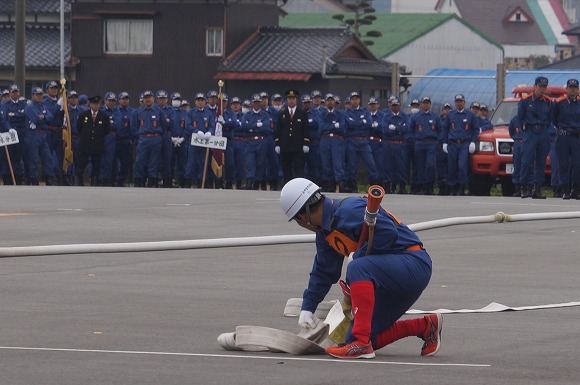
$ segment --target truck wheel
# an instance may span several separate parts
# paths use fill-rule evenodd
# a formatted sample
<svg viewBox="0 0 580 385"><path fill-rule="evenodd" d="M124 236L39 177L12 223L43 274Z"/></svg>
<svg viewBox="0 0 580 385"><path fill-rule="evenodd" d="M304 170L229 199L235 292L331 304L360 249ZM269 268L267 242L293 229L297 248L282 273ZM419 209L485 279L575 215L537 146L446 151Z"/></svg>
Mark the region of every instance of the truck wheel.
<svg viewBox="0 0 580 385"><path fill-rule="evenodd" d="M515 187L513 183L512 182L511 177L504 177L502 178L501 179L501 188L502 196L506 196L509 197L513 196L513 195L515 191Z"/></svg>
<svg viewBox="0 0 580 385"><path fill-rule="evenodd" d="M492 178L488 175L484 175L472 174L472 184L473 192L472 190L473 195L478 196L489 196L492 185Z"/></svg>

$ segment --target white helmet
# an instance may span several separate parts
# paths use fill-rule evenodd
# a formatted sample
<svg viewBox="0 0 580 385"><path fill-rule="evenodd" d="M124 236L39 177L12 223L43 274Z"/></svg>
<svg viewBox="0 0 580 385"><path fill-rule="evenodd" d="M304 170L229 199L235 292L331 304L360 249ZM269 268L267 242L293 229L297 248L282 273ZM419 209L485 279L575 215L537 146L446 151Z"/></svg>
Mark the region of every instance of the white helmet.
<svg viewBox="0 0 580 385"><path fill-rule="evenodd" d="M295 178L286 183L282 189L280 196L280 204L283 211L286 214L290 222L296 216L305 205L309 206L319 201L322 197L321 188L310 180L303 178Z"/></svg>

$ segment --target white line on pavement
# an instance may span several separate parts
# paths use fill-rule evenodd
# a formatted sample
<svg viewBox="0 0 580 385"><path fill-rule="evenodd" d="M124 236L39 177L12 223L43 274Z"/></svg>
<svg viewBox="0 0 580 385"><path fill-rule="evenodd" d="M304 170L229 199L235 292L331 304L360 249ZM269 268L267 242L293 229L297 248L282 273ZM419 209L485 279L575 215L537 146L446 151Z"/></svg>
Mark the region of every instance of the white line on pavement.
<svg viewBox="0 0 580 385"><path fill-rule="evenodd" d="M267 360L290 361L306 361L321 362L344 363L371 364L396 365L418 366L451 367L489 367L492 365L484 364L470 364L448 363L429 363L384 361L376 360L342 360L326 358L311 358L299 357L277 356L234 355L232 354L212 354L190 353L168 352L129 351L115 350L72 349L59 348L21 347L0 346L0 350L37 351L60 352L83 353L98 353L121 354L147 355L168 356L210 357L217 358L263 359Z"/></svg>

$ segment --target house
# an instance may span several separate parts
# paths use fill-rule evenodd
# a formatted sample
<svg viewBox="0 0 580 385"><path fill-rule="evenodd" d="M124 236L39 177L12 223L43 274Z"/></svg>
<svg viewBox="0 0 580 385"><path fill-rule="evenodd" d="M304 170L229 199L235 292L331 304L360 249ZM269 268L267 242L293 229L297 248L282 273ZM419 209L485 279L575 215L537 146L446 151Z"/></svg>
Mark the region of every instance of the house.
<svg viewBox="0 0 580 385"><path fill-rule="evenodd" d="M23 92L28 95L32 87L37 86L43 87L47 80L56 80L60 78L60 0L27 0L26 5L25 55L26 81ZM10 0L0 1L0 53L0 89L4 89L14 83L15 47L15 0ZM70 72L71 68L67 59L70 57L70 30L65 22L65 34L64 45L67 76L75 76ZM67 19L70 12L70 0L65 2L65 14Z"/></svg>
<svg viewBox="0 0 580 385"><path fill-rule="evenodd" d="M262 91L282 93L289 88L297 89L300 93L309 93L315 89L335 93L343 97L352 91L361 91L363 99L373 96L381 98L386 98L390 89L391 73L391 66L377 59L353 32L344 27L280 28L273 27L261 27L236 51L226 58L219 67L214 79L223 79L228 85L228 93L239 95L247 95L249 90L253 92ZM260 89L256 89L256 81L259 81Z"/></svg>
<svg viewBox="0 0 580 385"><path fill-rule="evenodd" d="M561 33L570 27L566 14L558 1L542 0L439 0L436 6L437 11L443 13L453 12L476 27L495 41L503 46L505 53L505 64L510 68L518 68L522 69L534 67L530 56L545 56L560 60L572 56L574 45L574 39Z"/></svg>
<svg viewBox="0 0 580 385"><path fill-rule="evenodd" d="M448 67L470 69L495 69L498 63L503 63L503 51L500 45L469 23L453 14L377 14L377 18L372 25L361 27L361 34L365 35L369 30L375 30L381 33L381 37L370 39L374 43L367 47L376 57L386 62L396 62L403 66L414 75L423 75L436 67ZM300 14L294 13L280 18L280 26L333 26L340 25L340 21L332 18L333 14Z"/></svg>
<svg viewBox="0 0 580 385"><path fill-rule="evenodd" d="M102 94L106 91L128 91L135 102L139 93L148 89L154 90L165 89L170 92L177 91L188 97L199 91L204 92L217 88L216 71L222 60L230 55L261 26L277 26L280 11L275 0L218 0L214 1L198 0L173 0L137 2L130 0L75 0L71 8L72 41L71 54L77 65L74 86L88 94Z"/></svg>

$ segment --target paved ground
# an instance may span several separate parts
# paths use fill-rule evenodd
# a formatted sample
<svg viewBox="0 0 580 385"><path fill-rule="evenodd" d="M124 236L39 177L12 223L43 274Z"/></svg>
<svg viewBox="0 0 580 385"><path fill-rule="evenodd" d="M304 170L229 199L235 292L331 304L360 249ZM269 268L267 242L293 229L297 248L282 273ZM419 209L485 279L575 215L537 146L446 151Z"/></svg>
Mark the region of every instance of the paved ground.
<svg viewBox="0 0 580 385"><path fill-rule="evenodd" d="M445 316L443 346L437 357L420 358L421 341L410 337L378 352L376 360L347 362L321 356L295 357L283 354L226 352L215 343L218 335L245 324L267 326L298 333L296 319L281 316L287 298L301 296L312 262L313 244L301 244L183 251L68 255L0 259L0 384L315 384L382 383L477 384L578 384L578 352L580 307L547 310ZM277 203L278 192L90 188L0 187L0 247L81 243L157 241L290 234L305 234L305 230L285 221ZM448 227L419 233L434 261L434 273L430 285L414 309L443 309L480 308L492 302L520 306L580 301L580 219ZM388 196L383 204L407 224L455 216L560 211L580 211L580 201L535 201L516 198ZM333 288L328 299L339 298L339 289Z"/></svg>

